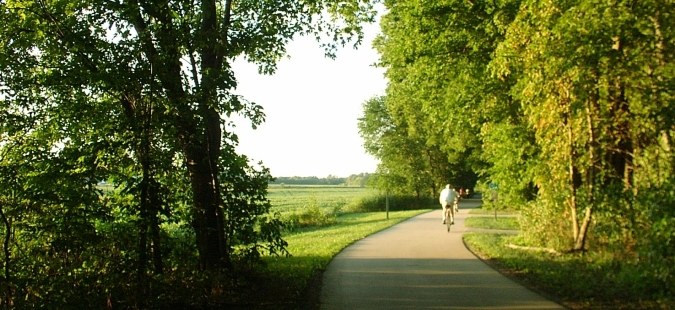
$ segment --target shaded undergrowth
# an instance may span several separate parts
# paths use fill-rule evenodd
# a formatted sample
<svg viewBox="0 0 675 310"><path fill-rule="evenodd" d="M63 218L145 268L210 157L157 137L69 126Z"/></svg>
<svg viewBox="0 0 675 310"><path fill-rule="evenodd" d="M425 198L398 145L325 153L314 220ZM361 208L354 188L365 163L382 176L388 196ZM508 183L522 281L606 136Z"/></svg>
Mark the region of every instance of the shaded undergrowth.
<svg viewBox="0 0 675 310"><path fill-rule="evenodd" d="M501 272L522 282L532 288L572 309L598 308L615 309L657 308L668 309L675 301L672 296L668 296L659 285L657 281L644 274L639 265L625 261L618 261L599 253L590 252L582 253L560 253L556 254L538 251L508 248L506 244L517 244L521 241L518 236L484 233L467 233L464 237L465 242L472 251Z"/></svg>

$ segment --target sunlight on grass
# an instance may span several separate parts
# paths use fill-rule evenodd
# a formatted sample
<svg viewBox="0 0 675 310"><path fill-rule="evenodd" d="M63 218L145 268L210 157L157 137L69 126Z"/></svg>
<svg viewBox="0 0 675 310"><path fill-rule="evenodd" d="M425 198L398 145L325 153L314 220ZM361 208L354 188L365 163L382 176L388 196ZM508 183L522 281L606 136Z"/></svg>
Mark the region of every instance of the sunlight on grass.
<svg viewBox="0 0 675 310"><path fill-rule="evenodd" d="M388 221L384 212L357 213L338 216L338 223L334 225L287 234L284 238L289 244L288 249L292 256L301 257L311 256L331 258L348 245L373 233L389 227L409 218L422 213L428 212L428 210L414 210L410 211L404 211L390 212Z"/></svg>
<svg viewBox="0 0 675 310"><path fill-rule="evenodd" d="M511 230L519 230L519 223L517 218L513 217L499 217L496 219L492 217L470 217L465 220L466 227L486 229Z"/></svg>
<svg viewBox="0 0 675 310"><path fill-rule="evenodd" d="M622 264L601 253L596 252L576 253L549 253L525 249L515 249L507 247L508 244L522 244L520 236L489 233L466 233L463 238L469 248L501 272L523 281L527 285L552 296L556 296L569 308L599 308L606 309L623 308L628 309L661 308L672 302L672 296L653 296L655 282L642 275L635 265Z"/></svg>
<svg viewBox="0 0 675 310"><path fill-rule="evenodd" d="M353 202L366 197L376 196L380 193L376 190L371 188L359 187L316 186L314 187L291 186L287 187L270 187L268 197L272 204L272 211L284 214L301 210L310 206L318 206L324 209L341 209Z"/></svg>
<svg viewBox="0 0 675 310"><path fill-rule="evenodd" d="M339 216L337 224L288 234L284 238L288 243L288 249L292 257L265 257L268 271L277 277L285 278L285 285L296 288L292 290L301 293L313 276L324 270L332 258L343 249L356 241L422 213L428 212L430 210L414 210L410 211L402 211L390 212L388 221L384 212L376 212L347 214Z"/></svg>
<svg viewBox="0 0 675 310"><path fill-rule="evenodd" d="M291 256L285 257L268 256L263 257L264 265L257 271L265 283L274 289L263 289L271 296L257 297L260 303L285 301L292 304L316 298L318 293L314 291L321 287L314 282L320 279L321 274L334 256L347 246L374 233L387 228L416 215L430 211L427 207L428 201L392 199L388 220L384 211L370 212L385 209L385 200L381 193L375 189L365 188L325 186L315 187L294 186L270 187L270 199L273 211L280 213L282 221L287 225L283 237L288 244L287 249ZM295 304L300 308L307 307Z"/></svg>
<svg viewBox="0 0 675 310"><path fill-rule="evenodd" d="M487 208L474 208L476 209L471 209L469 210L469 214L476 215L494 215L495 211L493 209ZM496 214L498 216L513 215L517 215L518 213L517 211L511 210L497 210Z"/></svg>

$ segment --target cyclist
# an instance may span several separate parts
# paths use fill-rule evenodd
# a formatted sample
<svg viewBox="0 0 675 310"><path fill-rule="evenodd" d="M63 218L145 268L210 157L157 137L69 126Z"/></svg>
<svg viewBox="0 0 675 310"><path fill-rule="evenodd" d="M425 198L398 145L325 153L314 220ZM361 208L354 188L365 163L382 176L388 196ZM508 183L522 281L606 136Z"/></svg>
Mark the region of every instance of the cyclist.
<svg viewBox="0 0 675 310"><path fill-rule="evenodd" d="M450 213L450 217L451 224L454 224L454 215L457 202L459 195L450 184L447 184L445 188L441 192L439 197L439 201L442 207L443 211L443 224L446 224L447 218L447 214L448 214L447 210L449 207L451 211Z"/></svg>

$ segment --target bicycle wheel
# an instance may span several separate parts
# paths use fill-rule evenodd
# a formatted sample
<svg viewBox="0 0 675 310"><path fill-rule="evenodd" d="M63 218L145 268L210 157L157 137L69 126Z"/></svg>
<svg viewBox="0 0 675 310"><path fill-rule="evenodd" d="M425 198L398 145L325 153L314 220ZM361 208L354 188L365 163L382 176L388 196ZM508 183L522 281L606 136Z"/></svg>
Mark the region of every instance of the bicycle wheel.
<svg viewBox="0 0 675 310"><path fill-rule="evenodd" d="M451 215L452 210L450 209L451 207L446 209L446 220L447 232L450 232L452 224L453 224L452 213Z"/></svg>

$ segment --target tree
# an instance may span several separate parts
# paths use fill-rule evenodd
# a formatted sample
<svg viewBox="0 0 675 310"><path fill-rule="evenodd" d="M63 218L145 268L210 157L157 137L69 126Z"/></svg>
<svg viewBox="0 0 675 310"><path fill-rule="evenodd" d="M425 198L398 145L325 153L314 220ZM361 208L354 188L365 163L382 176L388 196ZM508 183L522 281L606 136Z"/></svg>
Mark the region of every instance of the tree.
<svg viewBox="0 0 675 310"><path fill-rule="evenodd" d="M381 56L380 65L387 69L386 74L389 80L386 99L388 107L395 121L405 123L410 137L422 142L425 148L440 151L432 153L432 171L440 172L432 177L437 185L450 182L457 186L473 188L477 180L477 173L490 164L481 154L481 131L486 119L496 114L492 109L495 105L496 98L509 90L490 78L489 64L496 45L503 38L505 30L517 11L519 1L463 1L449 0L431 2L407 1L385 2L389 10L382 20L382 35L376 39L375 45Z"/></svg>
<svg viewBox="0 0 675 310"><path fill-rule="evenodd" d="M364 112L358 123L360 133L364 140L364 146L367 152L380 159L380 163L377 168L376 187L394 192L407 193L413 193L418 197L430 195L434 195L437 187L433 176L431 155L433 151L425 146L423 142L407 135L407 128L406 123L394 119L386 106L385 97L375 97L366 101L363 106Z"/></svg>
<svg viewBox="0 0 675 310"><path fill-rule="evenodd" d="M233 113L243 114L251 119L254 126L263 121L264 116L260 107L232 94L236 81L229 64L235 57L243 56L259 64L262 72L273 73L276 61L285 53L284 45L295 35L328 35L331 41L325 44L328 55L337 44L345 44L351 37L360 42L360 23L373 19L371 4L359 1L154 1L92 1L76 2L64 1L7 1L2 4L3 25L0 30L3 46L3 56L0 62L4 74L1 83L6 109L19 109L20 104L31 106L46 99L49 104L77 109L82 102L95 105L102 100L117 100L115 110L137 115L146 102L152 103L156 121L151 124L153 131L162 133L167 151L178 151L189 179L192 202L192 225L194 229L201 268L213 269L227 263L233 245L226 234L227 212L237 212L238 205L230 205L225 197L238 196L238 192L221 192L232 188L220 186L223 173L243 171L237 167L222 167L223 163L239 165L240 161L226 159L233 153L223 151L223 147L235 144L238 139L234 134L224 131L225 118ZM79 92L81 101L70 101L73 92Z"/></svg>
<svg viewBox="0 0 675 310"><path fill-rule="evenodd" d="M550 197L565 198L571 224L574 250L585 250L593 213L598 213L610 221L619 216L630 219L636 197L635 178L641 169L635 164L638 157L636 150L656 144L658 134L640 135L646 129L645 124L659 123L656 119L639 112L649 108L658 114L668 114L667 91L662 81L665 66L663 48L662 17L654 8L667 3L649 2L634 6L621 3L599 3L595 1L580 1L561 4L524 2L516 20L509 28L509 35L498 51L500 61L513 64L507 71L522 72L514 89L517 97L522 101L530 127L535 129L538 144L542 146L543 158L549 158L546 171L542 170L537 178L546 189L545 194ZM625 234L625 243L635 238ZM670 130L661 127L662 133ZM634 225L626 222L625 227Z"/></svg>
<svg viewBox="0 0 675 310"><path fill-rule="evenodd" d="M672 279L672 272L663 271L673 252L662 245L672 243L673 208L672 188L673 148L673 29L668 20L674 4L670 1L477 1L440 1L384 1L389 11L382 19L382 34L375 42L389 81L383 106L365 113L387 112L384 121L365 120L384 130L365 135L366 148L375 146L383 164L396 158L397 152L381 153L389 138L384 133L394 131L396 136L418 142L419 150L436 147L441 149L453 170L479 171L482 184L498 183L500 196L522 210L524 237L529 242L579 252L591 250L606 251L623 263L643 264L637 257L650 257L644 273L657 274L649 270L662 269L664 276L653 276L664 283Z"/></svg>

